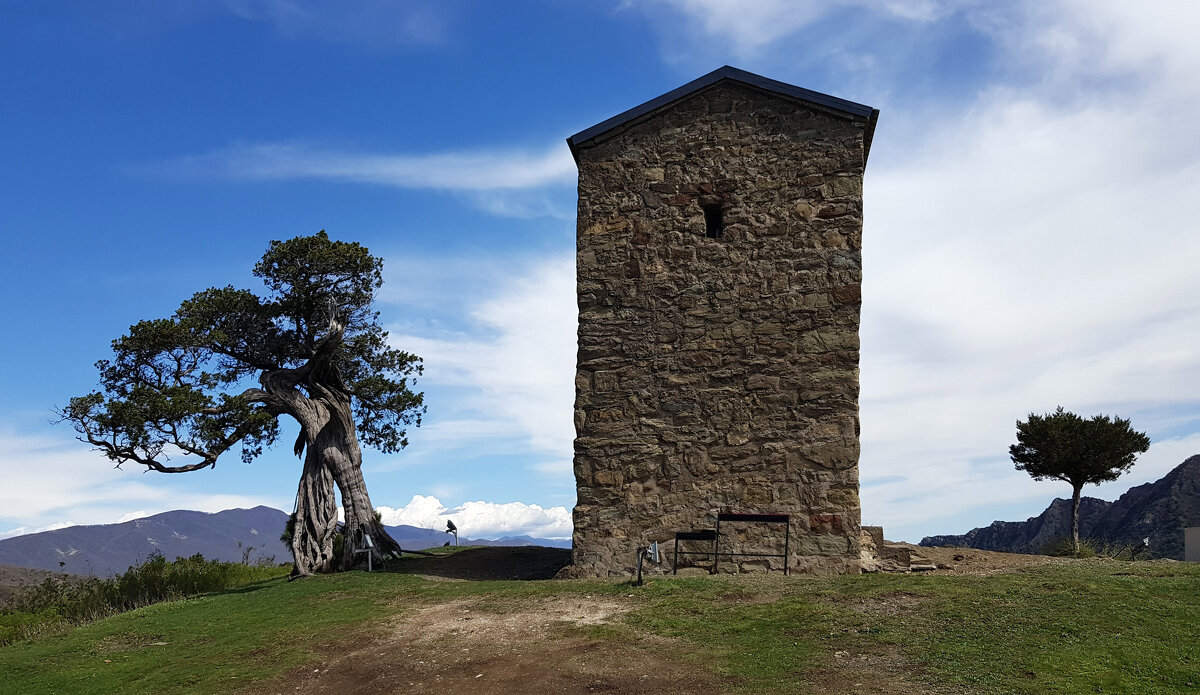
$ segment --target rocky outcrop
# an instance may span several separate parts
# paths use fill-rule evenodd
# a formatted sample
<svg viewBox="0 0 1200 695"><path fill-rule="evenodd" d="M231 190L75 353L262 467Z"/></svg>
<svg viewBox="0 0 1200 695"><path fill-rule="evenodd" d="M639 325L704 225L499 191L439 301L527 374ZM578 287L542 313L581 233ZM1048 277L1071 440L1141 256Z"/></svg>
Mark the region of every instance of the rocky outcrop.
<svg viewBox="0 0 1200 695"><path fill-rule="evenodd" d="M880 571L901 573L925 571L939 569L936 564L919 553L917 548L906 543L896 543L885 540L882 527L876 526L863 526L861 531L860 564L863 572L871 573Z"/></svg>
<svg viewBox="0 0 1200 695"><path fill-rule="evenodd" d="M995 521L990 526L973 529L962 535L942 535L923 538L919 545L928 546L947 546L966 547L1003 552L1038 553L1045 552L1053 545L1071 537L1071 500L1059 498L1054 500L1042 514L1023 521ZM1112 503L1089 497L1081 497L1080 504L1081 537L1092 537L1089 532L1094 526L1095 520L1104 513Z"/></svg>
<svg viewBox="0 0 1200 695"><path fill-rule="evenodd" d="M1200 526L1200 454L1186 460L1158 481L1133 487L1114 502L1087 497L1080 498L1080 536L1116 548L1141 544L1143 538L1150 538L1149 552L1151 556L1183 560L1184 554L1184 527ZM1071 536L1071 501L1059 498L1053 501L1043 513L1021 522L997 521L986 527L974 529L963 535L929 536L920 541L923 546L959 546L1008 552L1039 553Z"/></svg>
<svg viewBox="0 0 1200 695"><path fill-rule="evenodd" d="M671 544L675 531L713 529L717 511L791 514L791 570L825 573L858 571L860 535L858 381L862 198L866 122L734 82L721 82L670 105L602 142L592 141L575 152L579 166L578 255L579 350L576 380L575 455L578 501L574 511L574 572L581 576L628 573L637 549L653 541ZM776 542L773 529L746 528L732 540L744 548ZM758 561L761 566L779 569L781 559Z"/></svg>

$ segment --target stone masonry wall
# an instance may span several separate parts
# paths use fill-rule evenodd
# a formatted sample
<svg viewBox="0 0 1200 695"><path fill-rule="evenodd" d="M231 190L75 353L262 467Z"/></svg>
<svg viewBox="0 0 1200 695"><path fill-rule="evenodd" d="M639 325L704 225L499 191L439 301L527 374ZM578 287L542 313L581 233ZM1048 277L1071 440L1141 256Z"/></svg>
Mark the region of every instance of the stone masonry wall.
<svg viewBox="0 0 1200 695"><path fill-rule="evenodd" d="M574 570L576 577L629 573L637 548L655 540L664 543L666 572L675 531L714 528L716 511L791 513L791 570L821 573L858 572L860 533L858 379L864 124L737 83L721 82L594 146L578 149L579 183L577 264L579 316L575 459L578 499L574 512ZM722 548L781 550L783 530L740 526L740 540L722 532ZM703 205L721 205L725 236L706 238ZM779 559L743 564L780 568Z"/></svg>

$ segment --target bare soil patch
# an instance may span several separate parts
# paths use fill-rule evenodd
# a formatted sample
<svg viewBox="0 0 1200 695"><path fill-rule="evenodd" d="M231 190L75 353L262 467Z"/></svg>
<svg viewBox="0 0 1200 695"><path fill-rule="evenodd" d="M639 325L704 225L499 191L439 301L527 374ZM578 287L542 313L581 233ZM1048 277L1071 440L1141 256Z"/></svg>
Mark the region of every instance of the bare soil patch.
<svg viewBox="0 0 1200 695"><path fill-rule="evenodd" d="M897 615L911 612L919 607L924 599L918 595L906 592L890 592L888 593L862 598L852 605L855 610L870 615Z"/></svg>
<svg viewBox="0 0 1200 695"><path fill-rule="evenodd" d="M912 548L914 554L927 558L937 565L938 569L930 571L940 574L985 575L1010 572L1036 565L1047 564L1061 564L1074 561L1074 559L1050 556L1000 552L958 547L931 547L901 544Z"/></svg>
<svg viewBox="0 0 1200 695"><path fill-rule="evenodd" d="M398 645L378 656L388 664L344 659L288 679L291 689L276 691L328 695L359 692L429 695L452 693L491 695L562 693L577 695L592 693L646 693L650 694L689 693L704 695L725 692L718 685L693 669L638 650L616 646L604 641L574 638L535 645L515 653L437 654L409 646Z"/></svg>
<svg viewBox="0 0 1200 695"><path fill-rule="evenodd" d="M703 695L725 692L723 680L696 666L670 659L666 639L650 644L591 638L571 627L603 624L617 620L633 607L614 600L571 596L536 599L522 605L498 607L465 600L421 608L395 621L384 635L359 648L315 666L298 669L282 681L288 687L273 690L280 693L328 694L354 692L432 694L439 693L468 693L486 695L561 693L575 694L596 693L692 693Z"/></svg>
<svg viewBox="0 0 1200 695"><path fill-rule="evenodd" d="M498 610L492 606L480 607L478 602L461 601L421 608L398 623L396 631L412 639L416 644L433 644L452 643L468 649L473 646L488 646L494 644L506 644L511 647L520 642L545 636L549 630L562 624L595 625L607 623L625 614L632 607L607 599L594 600L578 597L557 597L553 599L537 599L533 603L509 610Z"/></svg>
<svg viewBox="0 0 1200 695"><path fill-rule="evenodd" d="M101 639L96 645L97 651L107 654L117 653L142 649L149 647L161 647L169 644L162 635L125 632L109 635Z"/></svg>
<svg viewBox="0 0 1200 695"><path fill-rule="evenodd" d="M828 665L809 674L811 693L815 695L947 695L944 691L910 679L914 669L900 650L894 647L881 647L863 652L836 651Z"/></svg>

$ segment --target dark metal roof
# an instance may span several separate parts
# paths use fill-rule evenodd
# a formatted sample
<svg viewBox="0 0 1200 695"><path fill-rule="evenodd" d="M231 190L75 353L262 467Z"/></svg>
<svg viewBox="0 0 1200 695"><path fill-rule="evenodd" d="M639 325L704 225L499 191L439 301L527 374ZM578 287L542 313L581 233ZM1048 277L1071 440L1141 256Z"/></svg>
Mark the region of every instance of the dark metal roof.
<svg viewBox="0 0 1200 695"><path fill-rule="evenodd" d="M578 161L577 149L593 146L602 142L649 116L654 112L725 80L737 82L788 98L802 101L814 105L831 114L853 119L866 121L866 130L864 134L864 164L869 151L879 111L871 107L774 80L726 65L684 85L571 136L566 140L573 154Z"/></svg>

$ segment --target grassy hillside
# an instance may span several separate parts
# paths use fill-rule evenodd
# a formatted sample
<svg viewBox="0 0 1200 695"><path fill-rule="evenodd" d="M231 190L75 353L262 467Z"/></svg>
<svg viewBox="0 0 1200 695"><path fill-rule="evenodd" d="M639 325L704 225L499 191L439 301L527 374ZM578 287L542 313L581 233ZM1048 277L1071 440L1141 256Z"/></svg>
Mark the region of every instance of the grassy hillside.
<svg viewBox="0 0 1200 695"><path fill-rule="evenodd" d="M278 578L227 592L139 609L41 640L0 647L0 693L460 692L921 693L1200 693L1200 600L1200 567L1182 563L1130 563L1093 559L1037 565L989 575L929 574L819 578L772 575L656 578L641 587L615 582L557 581L471 581L411 573L437 573L436 561L402 562L385 573L357 572L290 582Z"/></svg>

